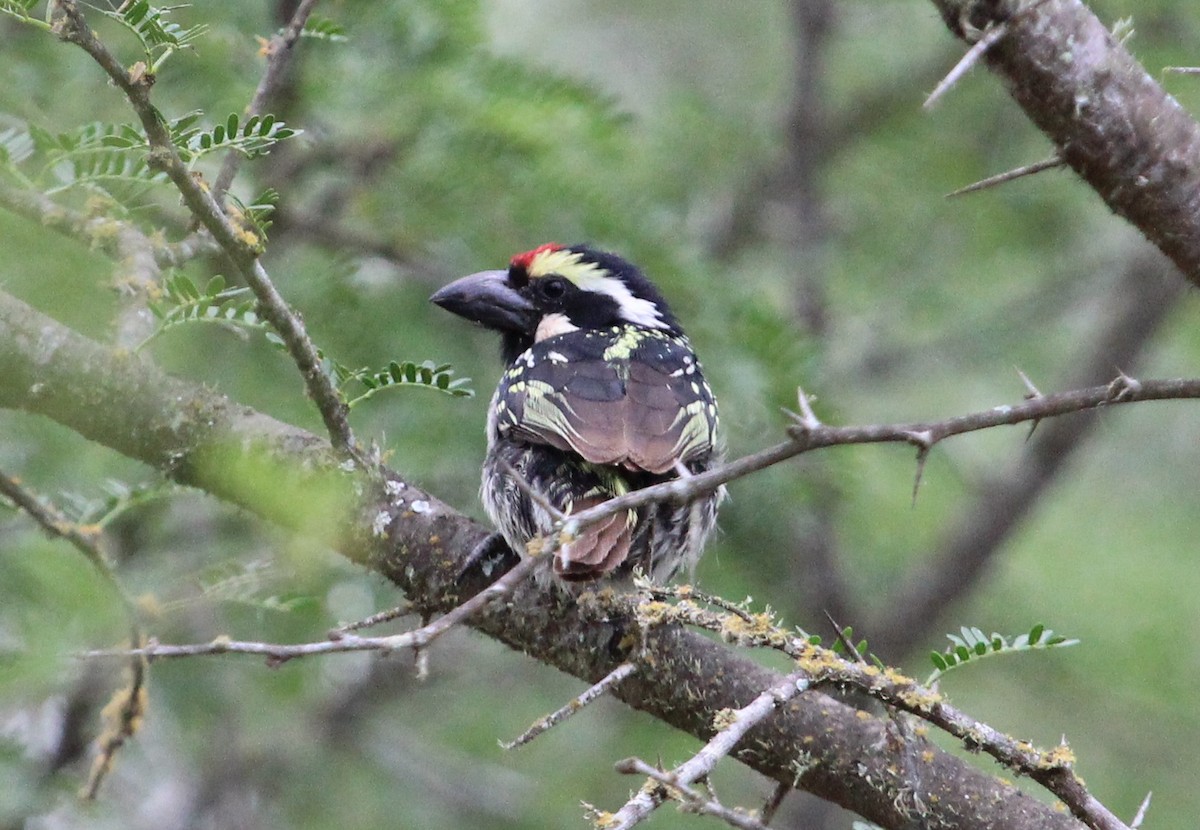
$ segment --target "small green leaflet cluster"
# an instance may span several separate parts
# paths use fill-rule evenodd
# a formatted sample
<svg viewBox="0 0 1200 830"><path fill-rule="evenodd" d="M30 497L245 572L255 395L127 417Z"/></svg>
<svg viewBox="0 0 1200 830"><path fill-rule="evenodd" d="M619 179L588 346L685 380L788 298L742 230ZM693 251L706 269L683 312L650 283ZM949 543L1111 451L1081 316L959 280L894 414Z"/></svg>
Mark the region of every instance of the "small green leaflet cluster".
<svg viewBox="0 0 1200 830"><path fill-rule="evenodd" d="M202 114L198 111L169 122L168 127L172 140L186 164L212 152L220 150L233 150L251 158L267 154L273 145L302 132L288 127L272 115L251 116L242 123L236 113L230 114L224 122L207 131L193 127Z"/></svg>
<svg viewBox="0 0 1200 830"><path fill-rule="evenodd" d="M193 322L214 322L246 328L263 328L265 324L255 311L256 303L249 289L244 287L227 288L224 277L220 275L214 276L202 290L184 274L173 274L164 281L161 298L149 305L151 311L159 319L159 325L135 350L140 349L153 339L165 331L181 324Z"/></svg>
<svg viewBox="0 0 1200 830"><path fill-rule="evenodd" d="M151 6L148 0L136 0L116 10L97 7L97 11L120 24L136 37L142 48L149 72L157 72L168 57L180 50L189 47L208 30L208 26L203 24L187 28L168 20L169 13L180 7L160 8Z"/></svg>
<svg viewBox="0 0 1200 830"><path fill-rule="evenodd" d="M25 185L52 195L68 188L81 186L93 190L104 190L115 182L139 186L165 180L165 175L149 166L146 159L150 148L144 132L136 125L94 122L72 130L55 134L35 125L14 125L0 131L0 163ZM203 114L196 111L166 123L172 141L184 162L189 165L212 152L231 150L252 158L266 154L276 144L300 133L271 115L253 116L243 122L236 113L229 115L223 123L207 130L195 126ZM19 167L29 160L42 162L39 170L26 170Z"/></svg>
<svg viewBox="0 0 1200 830"><path fill-rule="evenodd" d="M953 645L944 652L931 652L930 658L935 669L926 682L927 686L951 670L984 657L1034 650L1073 646L1079 643L1079 639L1069 639L1055 633L1041 624L1033 625L1029 633L1019 635L1011 640L997 633L987 636L978 628L965 626L960 629L961 636L951 634L946 635Z"/></svg>
<svg viewBox="0 0 1200 830"><path fill-rule="evenodd" d="M383 371L364 368L353 370L335 362L330 367L340 387L357 381L365 390L356 397L346 399L346 405L351 408L386 389L402 387L422 387L439 391L454 397L471 397L475 393L469 386L470 378L455 378L450 364L434 364L431 360L420 363L392 361Z"/></svg>
<svg viewBox="0 0 1200 830"><path fill-rule="evenodd" d="M256 303L249 289L244 287L228 288L222 275L215 276L202 289L185 275L175 274L164 281L162 297L150 305L151 312L159 319L159 326L136 349L141 348L164 331L186 323L211 322L243 328L264 330L266 339L279 348L286 351L286 345L280 336L270 329L256 311ZM469 397L475 395L468 378L455 378L451 365L425 361L421 363L392 361L382 370L366 367L352 369L327 357L322 351L317 350L326 372L335 379L347 406L351 408L384 390L405 387L426 388L456 397ZM350 398L345 389L348 384L357 384L364 388L360 394Z"/></svg>

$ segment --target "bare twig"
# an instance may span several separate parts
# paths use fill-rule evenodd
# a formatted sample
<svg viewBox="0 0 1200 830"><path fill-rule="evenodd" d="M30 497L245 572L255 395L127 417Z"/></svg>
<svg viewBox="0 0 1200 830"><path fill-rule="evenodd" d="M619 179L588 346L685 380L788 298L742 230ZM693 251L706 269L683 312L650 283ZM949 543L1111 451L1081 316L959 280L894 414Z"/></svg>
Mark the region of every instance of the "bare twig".
<svg viewBox="0 0 1200 830"><path fill-rule="evenodd" d="M685 479L676 479L632 492L571 515L571 520L585 526L622 511L661 501L687 502L717 489L722 485L801 454L825 447L874 443L905 443L931 447L949 437L999 426L1015 424L1136 401L1200 398L1200 379L1169 379L1138 381L1119 377L1109 384L1051 394L1012 405L1005 405L940 421L845 427L806 424L806 418L789 428L790 440Z"/></svg>
<svg viewBox="0 0 1200 830"><path fill-rule="evenodd" d="M151 641L141 648L122 650L95 650L84 653L80 656L87 659L120 656L140 656L149 660L231 653L263 656L274 663L320 654L360 651L391 651L408 648L420 651L456 625L464 621L491 601L512 591L539 564L536 557L527 557L488 587L442 616L416 630L379 637L363 637L335 630L330 640L298 644L275 644L252 641L236 641L222 636L208 643L172 645Z"/></svg>
<svg viewBox="0 0 1200 830"><path fill-rule="evenodd" d="M0 493L32 518L49 534L68 541L86 558L110 586L122 605L129 628L131 647L144 642L144 633L136 606L117 579L101 547L101 534L99 528L81 526L71 521L53 504L32 494L15 479L0 472ZM138 731L145 710L147 670L145 658L130 650L123 653L129 657L129 682L117 691L104 711L107 726L97 740L98 752L81 795L87 799L94 799L108 773L121 746Z"/></svg>
<svg viewBox="0 0 1200 830"><path fill-rule="evenodd" d="M684 810L714 816L741 830L767 830L766 824L748 812L735 808L726 807L711 795L707 795L680 781L677 774L656 768L637 758L628 758L616 763L615 770L623 774L643 775L661 784L671 793L678 796Z"/></svg>
<svg viewBox="0 0 1200 830"><path fill-rule="evenodd" d="M261 115L290 67L294 45L300 37L306 22L318 0L301 0L287 26L271 38L264 48L268 63L245 113L248 116ZM241 154L231 152L226 155L213 186L213 198L220 203L237 174L242 158Z"/></svg>
<svg viewBox="0 0 1200 830"><path fill-rule="evenodd" d="M351 632L379 625L409 614L413 613L411 605L406 604L370 615L364 619L342 624L331 630L330 636L335 637L345 633Z"/></svg>
<svg viewBox="0 0 1200 830"><path fill-rule="evenodd" d="M151 78L144 73L130 73L90 29L76 0L58 0L56 8L61 14L55 26L59 37L80 47L102 68L125 95L140 121L150 146L149 163L166 173L178 190L191 213L210 233L221 249L227 254L257 298L261 314L279 334L302 375L308 392L321 415L335 450L367 469L370 465L357 444L347 418L347 408L333 382L322 365L322 361L301 320L280 295L258 258L258 252L243 239L210 191L195 179L178 154L160 114L150 101Z"/></svg>
<svg viewBox="0 0 1200 830"><path fill-rule="evenodd" d="M72 237L114 259L120 259L126 255L125 245L134 233L140 235L152 252L155 262L161 267L178 266L198 256L214 253L218 249L207 234L190 237L177 243L156 243L127 222L107 216L95 216L77 211L59 204L49 197L37 191L17 188L0 181L0 206L65 236ZM114 228L120 232L113 233Z"/></svg>
<svg viewBox="0 0 1200 830"><path fill-rule="evenodd" d="M946 525L927 556L914 561L886 598L875 598L870 607L874 613L855 618L872 643L874 650L888 661L897 661L902 653L941 631L940 618L949 604L975 586L1011 535L1085 445L1088 437L1103 421L1098 417L1077 417L1030 419L1024 427L1038 426L1032 438L1025 434L1025 447L1002 469L990 474L955 520ZM1186 285L1167 270L1160 256L1136 255L1107 292L1102 322L1077 354L1064 362L1072 367L1067 383L1084 387L1112 376L1114 365L1133 366L1177 303ZM1031 404L1054 397L1034 385L1039 397L1031 398L1032 390L1022 379L1023 397ZM1109 384L1108 395L1115 400L1121 393L1117 385Z"/></svg>
<svg viewBox="0 0 1200 830"><path fill-rule="evenodd" d="M748 623L753 621L753 615L742 604L736 603L718 596L706 593L690 585L667 585L663 586L655 585L647 581L636 586L641 590L645 590L653 598L671 598L684 601L694 601L720 609L736 616Z"/></svg>
<svg viewBox="0 0 1200 830"><path fill-rule="evenodd" d="M622 663L606 676L556 711L538 719L524 732L511 742L500 742L500 746L507 751L526 745L534 739L581 710L590 703L611 689L636 671L637 667L632 663Z"/></svg>
<svg viewBox="0 0 1200 830"><path fill-rule="evenodd" d="M946 198L951 198L979 191L1047 170L1065 166L1065 161L1056 154L1044 160L1012 169L1008 171L985 178L946 194Z"/></svg>
<svg viewBox="0 0 1200 830"><path fill-rule="evenodd" d="M811 676L805 672L791 674L779 684L763 692L749 704L735 711L726 710L718 715L720 729L691 759L676 767L671 773L672 787L686 787L710 774L720 759L727 756L749 731L769 715L776 707L809 688ZM663 794L657 789L650 790L642 789L611 817L610 830L628 830L649 816L664 800Z"/></svg>
<svg viewBox="0 0 1200 830"><path fill-rule="evenodd" d="M762 825L769 825L778 810L783 803L787 796L794 788L790 783L779 782L776 786L774 790L760 812Z"/></svg>
<svg viewBox="0 0 1200 830"><path fill-rule="evenodd" d="M568 521L569 517L548 500L544 494L533 488L523 475L510 463L504 459L500 459L501 468L514 482L521 491L535 504L546 512L560 527Z"/></svg>

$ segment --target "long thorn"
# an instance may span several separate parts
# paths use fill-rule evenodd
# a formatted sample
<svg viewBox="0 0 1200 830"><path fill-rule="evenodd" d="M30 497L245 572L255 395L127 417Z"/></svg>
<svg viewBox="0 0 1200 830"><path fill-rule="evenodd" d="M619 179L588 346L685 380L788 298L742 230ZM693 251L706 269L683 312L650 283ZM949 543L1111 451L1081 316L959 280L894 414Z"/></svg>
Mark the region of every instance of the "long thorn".
<svg viewBox="0 0 1200 830"><path fill-rule="evenodd" d="M1004 22L997 25L989 24L978 41L966 52L960 60L935 88L925 101L921 107L928 112L936 103L986 52L993 45L1007 33L1009 27Z"/></svg>
<svg viewBox="0 0 1200 830"><path fill-rule="evenodd" d="M1047 159L1007 171L975 182L946 194L946 199L975 192L1047 170L1063 166L1066 162L1056 154Z"/></svg>

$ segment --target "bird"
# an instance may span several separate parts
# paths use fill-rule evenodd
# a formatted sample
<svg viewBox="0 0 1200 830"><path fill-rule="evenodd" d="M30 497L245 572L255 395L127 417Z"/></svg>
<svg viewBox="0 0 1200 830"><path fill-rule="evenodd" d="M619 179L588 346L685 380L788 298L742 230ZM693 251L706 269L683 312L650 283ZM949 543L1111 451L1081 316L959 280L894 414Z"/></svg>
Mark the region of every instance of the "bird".
<svg viewBox="0 0 1200 830"><path fill-rule="evenodd" d="M452 313L500 334L504 370L488 408L487 443L480 493L484 508L505 543L518 553L554 529L555 513L572 514L643 487L711 470L722 458L717 404L693 348L659 290L635 265L616 255L587 245L548 243L512 257L506 269L482 271L450 282L431 296L431 302ZM666 583L683 567L691 573L715 524L722 487L687 503L657 502L624 511L582 529L553 552L552 573L564 583L588 583L607 576L618 580L639 571L657 585Z"/></svg>

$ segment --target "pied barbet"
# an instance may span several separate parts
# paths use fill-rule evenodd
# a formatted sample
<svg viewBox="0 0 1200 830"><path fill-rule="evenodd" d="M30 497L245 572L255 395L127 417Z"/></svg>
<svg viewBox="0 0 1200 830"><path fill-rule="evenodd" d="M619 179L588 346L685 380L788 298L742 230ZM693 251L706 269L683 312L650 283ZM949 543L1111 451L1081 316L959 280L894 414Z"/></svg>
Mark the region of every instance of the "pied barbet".
<svg viewBox="0 0 1200 830"><path fill-rule="evenodd" d="M484 271L454 281L436 292L430 300L448 311L501 333L505 370L490 404L481 494L486 511L511 549L523 553L527 542L552 530L553 518L527 488L564 513L577 512L636 489L708 470L720 460L717 405L692 347L658 290L635 266L617 256L582 245L547 244L513 257L507 270ZM553 554L553 574L575 583L639 570L661 584L683 567L693 568L715 523L720 490L687 504L660 502L625 511L585 528Z"/></svg>

